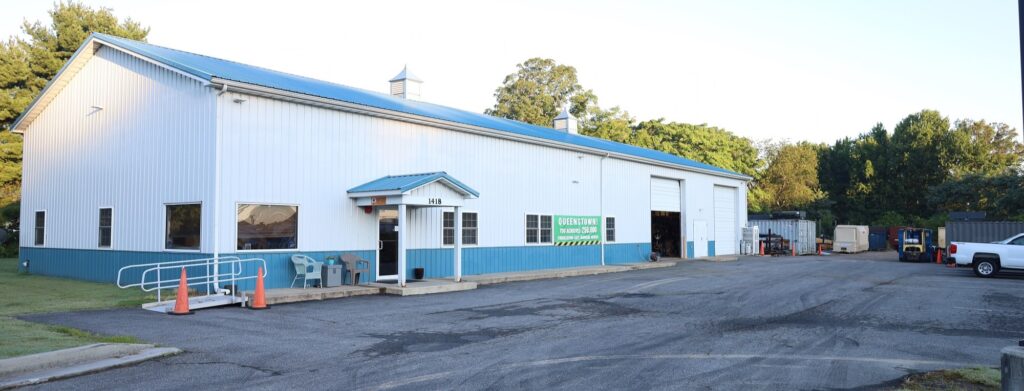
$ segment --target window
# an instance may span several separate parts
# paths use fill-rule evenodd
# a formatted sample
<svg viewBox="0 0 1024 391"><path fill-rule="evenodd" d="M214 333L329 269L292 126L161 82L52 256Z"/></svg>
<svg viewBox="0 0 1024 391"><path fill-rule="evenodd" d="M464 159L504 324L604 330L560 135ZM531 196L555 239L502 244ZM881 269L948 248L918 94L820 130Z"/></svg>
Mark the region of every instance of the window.
<svg viewBox="0 0 1024 391"><path fill-rule="evenodd" d="M110 248L112 240L112 208L99 208L99 235L98 246L102 248Z"/></svg>
<svg viewBox="0 0 1024 391"><path fill-rule="evenodd" d="M552 243L552 216L548 215L541 215L540 218L540 243Z"/></svg>
<svg viewBox="0 0 1024 391"><path fill-rule="evenodd" d="M462 244L467 245L477 245L477 212L462 212ZM442 245L454 245L455 241L455 213L447 211L442 213Z"/></svg>
<svg viewBox="0 0 1024 391"><path fill-rule="evenodd" d="M606 232L605 236L606 242L615 242L616 240L615 221L615 217L606 217Z"/></svg>
<svg viewBox="0 0 1024 391"><path fill-rule="evenodd" d="M297 231L298 207L293 205L238 204L237 212L237 250L264 250L297 249Z"/></svg>
<svg viewBox="0 0 1024 391"><path fill-rule="evenodd" d="M475 212L462 212L462 244L467 245L474 245L478 244L478 214Z"/></svg>
<svg viewBox="0 0 1024 391"><path fill-rule="evenodd" d="M537 244L552 243L552 216L548 215L540 215L528 214L526 217L526 243L531 244Z"/></svg>
<svg viewBox="0 0 1024 391"><path fill-rule="evenodd" d="M34 244L37 246L43 246L45 242L45 211L35 211L35 219Z"/></svg>
<svg viewBox="0 0 1024 391"><path fill-rule="evenodd" d="M1021 236L1009 242L1009 244L1013 245L1017 245L1024 246L1024 236Z"/></svg>
<svg viewBox="0 0 1024 391"><path fill-rule="evenodd" d="M526 215L526 243L538 243L539 237L539 220L537 215Z"/></svg>
<svg viewBox="0 0 1024 391"><path fill-rule="evenodd" d="M454 245L455 237L455 223L454 212L443 212L442 217L442 245Z"/></svg>
<svg viewBox="0 0 1024 391"><path fill-rule="evenodd" d="M200 250L201 212L201 204L196 203L194 204L174 204L166 205L166 227L165 248L175 250Z"/></svg>

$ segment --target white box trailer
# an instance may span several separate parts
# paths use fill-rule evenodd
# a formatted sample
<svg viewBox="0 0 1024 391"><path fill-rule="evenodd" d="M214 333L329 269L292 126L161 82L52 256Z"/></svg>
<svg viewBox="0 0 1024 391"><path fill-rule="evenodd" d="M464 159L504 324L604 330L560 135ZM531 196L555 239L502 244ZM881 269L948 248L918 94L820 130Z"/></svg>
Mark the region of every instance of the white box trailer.
<svg viewBox="0 0 1024 391"><path fill-rule="evenodd" d="M837 225L835 229L835 233L833 245L833 252L852 253L856 253L868 251L869 247L869 227L856 225Z"/></svg>

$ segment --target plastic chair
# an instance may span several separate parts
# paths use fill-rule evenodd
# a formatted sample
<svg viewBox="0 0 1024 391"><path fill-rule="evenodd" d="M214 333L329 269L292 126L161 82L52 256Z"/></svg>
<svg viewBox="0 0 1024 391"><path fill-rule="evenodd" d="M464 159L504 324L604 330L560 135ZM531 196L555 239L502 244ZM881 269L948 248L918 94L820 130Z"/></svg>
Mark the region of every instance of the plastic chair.
<svg viewBox="0 0 1024 391"><path fill-rule="evenodd" d="M346 272L350 275L352 281L351 285L357 285L360 279L360 275L364 273L369 273L369 261L366 260L354 254L343 254L341 257L342 262L344 263ZM361 264L366 266L360 267Z"/></svg>
<svg viewBox="0 0 1024 391"><path fill-rule="evenodd" d="M303 279L303 288L305 289L309 280L316 280L321 284L321 271L323 263L314 260L306 255L297 255L290 256L297 275L293 280L291 287L301 278Z"/></svg>

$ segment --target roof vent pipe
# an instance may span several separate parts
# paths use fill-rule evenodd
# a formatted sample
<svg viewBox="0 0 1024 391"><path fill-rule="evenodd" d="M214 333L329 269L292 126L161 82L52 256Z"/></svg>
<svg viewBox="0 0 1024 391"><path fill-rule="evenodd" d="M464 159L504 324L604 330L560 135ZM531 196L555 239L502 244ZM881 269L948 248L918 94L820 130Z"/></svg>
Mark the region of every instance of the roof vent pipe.
<svg viewBox="0 0 1024 391"><path fill-rule="evenodd" d="M553 128L556 130L572 134L578 134L578 120L571 114L570 114L567 107L565 107L558 116L555 117L553 121Z"/></svg>
<svg viewBox="0 0 1024 391"><path fill-rule="evenodd" d="M415 75L409 71L406 65L401 72L389 81L390 85L390 95L413 100L421 100L421 88L423 81Z"/></svg>

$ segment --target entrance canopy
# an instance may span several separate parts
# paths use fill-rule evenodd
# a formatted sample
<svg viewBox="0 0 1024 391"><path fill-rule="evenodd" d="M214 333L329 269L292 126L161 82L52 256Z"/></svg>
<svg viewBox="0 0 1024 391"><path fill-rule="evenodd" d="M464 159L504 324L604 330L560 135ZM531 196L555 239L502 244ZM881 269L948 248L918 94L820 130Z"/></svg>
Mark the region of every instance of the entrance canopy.
<svg viewBox="0 0 1024 391"><path fill-rule="evenodd" d="M444 172L416 174L386 176L348 190L349 197L356 201L357 206L368 208L383 206L397 206L397 281L402 286L406 286L406 247L405 240L407 232L407 208L430 207L454 207L454 232L462 232L462 218L460 209L465 199L479 198L478 192ZM454 240L454 279L460 282L462 266L461 240ZM381 259L379 254L377 260L379 266Z"/></svg>
<svg viewBox="0 0 1024 391"><path fill-rule="evenodd" d="M355 199L358 206L408 205L413 206L451 207L462 206L463 200L469 198L478 198L480 193L442 171L429 173L386 176L355 187L348 190L349 197Z"/></svg>

